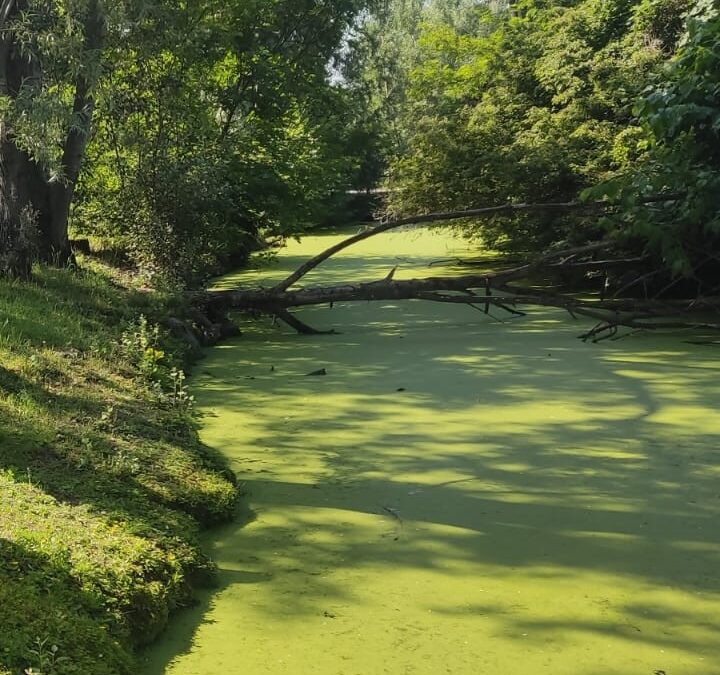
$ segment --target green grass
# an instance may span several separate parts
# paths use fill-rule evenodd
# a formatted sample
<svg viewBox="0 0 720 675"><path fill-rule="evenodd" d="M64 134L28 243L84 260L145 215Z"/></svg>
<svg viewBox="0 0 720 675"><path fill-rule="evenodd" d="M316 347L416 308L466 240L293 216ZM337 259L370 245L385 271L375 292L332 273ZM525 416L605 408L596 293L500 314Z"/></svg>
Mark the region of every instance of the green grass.
<svg viewBox="0 0 720 675"><path fill-rule="evenodd" d="M124 287L107 269L96 268L77 271L38 270L32 283L0 282L0 644L0 675L34 673L49 675L133 673L133 649L152 640L164 628L170 611L191 601L193 586L212 579L213 566L198 548L197 535L202 526L231 518L238 494L218 458L199 443L193 421L184 406L152 387L122 343L142 314L152 321L167 311L171 298ZM181 347L163 338L156 380L167 379L170 366L183 358Z"/></svg>

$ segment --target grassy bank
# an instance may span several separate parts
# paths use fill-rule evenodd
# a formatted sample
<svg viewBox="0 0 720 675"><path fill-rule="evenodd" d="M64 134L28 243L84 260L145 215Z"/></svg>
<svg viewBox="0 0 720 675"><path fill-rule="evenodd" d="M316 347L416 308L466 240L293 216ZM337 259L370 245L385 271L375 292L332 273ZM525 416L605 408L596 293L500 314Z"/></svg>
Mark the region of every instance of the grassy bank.
<svg viewBox="0 0 720 675"><path fill-rule="evenodd" d="M0 282L0 609L0 673L49 675L133 673L133 648L152 640L165 625L169 612L191 600L192 587L211 578L212 566L199 549L195 539L201 526L231 517L237 493L219 461L197 439L182 378L174 368L184 357L182 346L155 334L154 324L166 311L171 299L126 287L106 269L97 268L72 271L39 270L31 284Z"/></svg>

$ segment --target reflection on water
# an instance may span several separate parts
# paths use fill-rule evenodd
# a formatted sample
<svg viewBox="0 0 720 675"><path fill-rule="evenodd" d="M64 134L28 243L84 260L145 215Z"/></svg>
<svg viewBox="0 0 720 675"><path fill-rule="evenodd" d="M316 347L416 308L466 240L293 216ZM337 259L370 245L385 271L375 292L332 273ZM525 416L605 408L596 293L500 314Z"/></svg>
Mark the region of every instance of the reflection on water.
<svg viewBox="0 0 720 675"><path fill-rule="evenodd" d="M220 587L178 617L162 643L147 655L146 675L185 675L285 673L332 675L416 674L651 675L707 675L720 672L719 516L720 508L720 389L715 348L686 344L681 337L639 336L592 346L575 339L585 326L546 309L503 323L464 307L408 301L303 309L302 318L317 327L342 331L335 336L298 336L266 322L247 327L244 338L214 350L199 368L193 386L203 413L203 441L227 455L247 490L251 517L213 534L208 545L221 570ZM445 234L387 234L353 248L302 282L307 284L382 277L399 263L398 277L439 273L427 263L461 254L463 245ZM335 239L319 235L290 246L262 279L267 285ZM258 277L247 272L224 282L231 285ZM305 376L320 367L328 372L323 378Z"/></svg>

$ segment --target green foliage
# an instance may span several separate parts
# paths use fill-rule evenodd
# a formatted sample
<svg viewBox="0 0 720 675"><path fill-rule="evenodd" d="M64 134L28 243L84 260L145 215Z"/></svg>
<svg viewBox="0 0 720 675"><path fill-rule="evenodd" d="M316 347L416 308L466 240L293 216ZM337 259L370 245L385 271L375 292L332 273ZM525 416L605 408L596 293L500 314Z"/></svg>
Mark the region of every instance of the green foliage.
<svg viewBox="0 0 720 675"><path fill-rule="evenodd" d="M163 392L163 397L173 409L177 411L181 414L190 414L194 405L194 398L189 392L189 388L186 382L186 376L183 370L173 367L168 374L169 390L167 393Z"/></svg>
<svg viewBox="0 0 720 675"><path fill-rule="evenodd" d="M463 23L456 15L452 23L429 16L421 26L415 63L408 73L407 102L402 122L407 146L391 163L388 182L394 189L389 209L396 214L483 206L507 202L541 202L572 199L582 190L614 176L643 152L636 141L644 132L633 119L633 104L680 37L687 2L680 0L583 0L572 4L526 0L509 9L465 8ZM594 220L536 216L489 220L466 230L482 236L492 246L525 250L540 248L558 240L584 240L598 231Z"/></svg>
<svg viewBox="0 0 720 675"><path fill-rule="evenodd" d="M243 264L263 234L286 236L338 212L348 188L377 182L377 144L354 95L332 83L328 67L350 25L366 3L361 0L243 0L176 3L169 0L103 3L96 0L29 0L11 13L8 34L23 56L9 76L0 111L25 174L39 173L29 196L17 197L38 206L32 216L41 223L38 256L52 261L53 251L65 247L65 201L48 195L65 187L72 202L70 226L75 233L101 238L109 247L124 250L156 284L196 286L226 266ZM37 253L29 238L17 235L22 228L15 222L0 231L0 241L9 258L0 258L6 275L27 276L28 261ZM78 155L85 155L80 182L76 185Z"/></svg>
<svg viewBox="0 0 720 675"><path fill-rule="evenodd" d="M383 132L394 139L385 155L390 192L389 211L395 215L478 207L508 202L570 201L579 194L618 203L617 213L599 222L592 216L523 215L462 224L464 231L499 249L538 250L556 242L580 242L602 236L607 228L631 247L641 246L656 257L658 264L676 274L695 275L700 267L711 272L719 225L718 134L720 130L717 2L681 0L581 0L571 3L540 0L524 0L511 5L447 2L417 3L398 0L387 4L363 25L353 53L346 59L351 86L369 91L368 98L391 119L379 117ZM645 197L659 193L683 193L676 201L648 203Z"/></svg>
<svg viewBox="0 0 720 675"><path fill-rule="evenodd" d="M622 176L610 183L602 184L592 192L592 196L603 196L621 203L621 212L608 224L617 235L642 241L650 253L675 274L697 276L702 268L714 264L714 255L720 244L720 107L717 97L720 86L720 19L714 10L702 14L699 7L678 55L659 76L655 85L649 88L636 107L636 112L643 125L644 133L637 142L644 150L642 161L628 166ZM677 193L677 200L659 204L647 204L642 201L648 194Z"/></svg>
<svg viewBox="0 0 720 675"><path fill-rule="evenodd" d="M408 96L413 68L422 63L426 55L420 45L427 24L445 25L463 35L470 35L477 26L479 17L486 14L474 0L395 0L390 2L371 3L372 11L364 12L346 36L345 47L337 63L338 76L354 101L355 116L353 123L358 143L351 150L360 161L360 170L355 186L361 189L377 187L392 160L406 152L413 124L406 116L406 109L412 98Z"/></svg>
<svg viewBox="0 0 720 675"><path fill-rule="evenodd" d="M16 48L23 54L29 65L28 72L20 82L8 82L9 94L0 97L0 113L7 127L11 129L14 142L42 166L52 182L65 180L64 169L61 161L63 148L68 132L74 127L84 128L84 121L72 113L76 79L80 73L91 83L96 82L100 72L99 54L85 50L85 23L91 10L90 0L26 0L24 9L11 15L10 26ZM9 79L19 74L10 72Z"/></svg>
<svg viewBox="0 0 720 675"><path fill-rule="evenodd" d="M0 282L0 604L0 666L16 675L28 671L68 675L136 673L129 650L152 639L164 626L172 609L191 601L191 587L212 576L212 566L196 544L200 524L226 520L233 514L237 490L225 477L220 461L199 443L191 416L191 400L173 347L155 327L173 299L124 289L102 269L73 271L36 270L35 284Z"/></svg>
<svg viewBox="0 0 720 675"><path fill-rule="evenodd" d="M688 12L700 23L712 17L711 0L529 0L481 3L470 0L393 0L389 2L306 0L209 0L180 4L168 1L97 4L94 0L28 0L28 11L12 15L13 40L27 57L27 73L0 106L14 142L39 162L50 181L64 182L63 145L72 132L87 134L91 107L96 121L72 213L72 227L126 251L156 284L195 286L227 266L242 264L263 235L287 236L343 213L347 188L370 189L387 177L391 214L473 207L510 201L528 202L570 199L593 186L625 176L624 203L631 204L630 193L669 188L682 173L700 187L713 184L713 157L696 160L692 146L710 148L714 142L713 80L703 75L713 45L699 43L698 32L686 33ZM559 240L583 240L601 233L597 222L586 218L502 217L466 229L496 247L533 250ZM689 271L687 254L670 226L651 227L655 214L635 203L628 214L639 226L621 228L647 239L678 270ZM3 268L20 274L35 247L33 227L18 227L2 229ZM101 48L88 47L90 19L100 10ZM695 59L694 65L680 58L670 72L662 69L680 46ZM91 93L92 106L73 112L77 92ZM699 197L685 210L691 215L713 206ZM634 108L651 83L658 85Z"/></svg>
<svg viewBox="0 0 720 675"><path fill-rule="evenodd" d="M315 220L332 205L334 196L349 187L356 163L344 153L349 139L343 119L349 111L343 93L328 83L326 66L359 2L288 2L206 0L181 6L161 2L140 17L106 54L107 69L96 94L98 123L83 176L72 226L78 231L101 236L127 249L148 275L193 286L225 265L243 263L261 232L273 235L291 233Z"/></svg>
<svg viewBox="0 0 720 675"><path fill-rule="evenodd" d="M137 319L133 320L123 332L120 343L124 357L134 366L145 379L150 380L157 374L161 363L164 357L164 352L159 348L160 338L160 328L158 324L149 325L146 315L141 314Z"/></svg>

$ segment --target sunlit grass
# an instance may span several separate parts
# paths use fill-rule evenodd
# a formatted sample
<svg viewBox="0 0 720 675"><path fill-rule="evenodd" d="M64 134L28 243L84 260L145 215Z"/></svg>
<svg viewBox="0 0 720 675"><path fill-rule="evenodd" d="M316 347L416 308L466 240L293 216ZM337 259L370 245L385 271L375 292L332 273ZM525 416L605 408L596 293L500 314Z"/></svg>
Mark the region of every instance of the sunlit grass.
<svg viewBox="0 0 720 675"><path fill-rule="evenodd" d="M211 566L196 544L200 521L220 520L231 512L236 490L216 471L218 464L201 448L192 426L162 405L119 351L120 337L128 322L141 314L161 315L167 301L162 297L131 291L111 281L108 270L65 271L37 269L33 283L0 283L0 664L17 673L39 666L46 658L58 657L51 675L135 673L129 648L150 641L164 626L169 612L190 599L191 585L211 573Z"/></svg>

